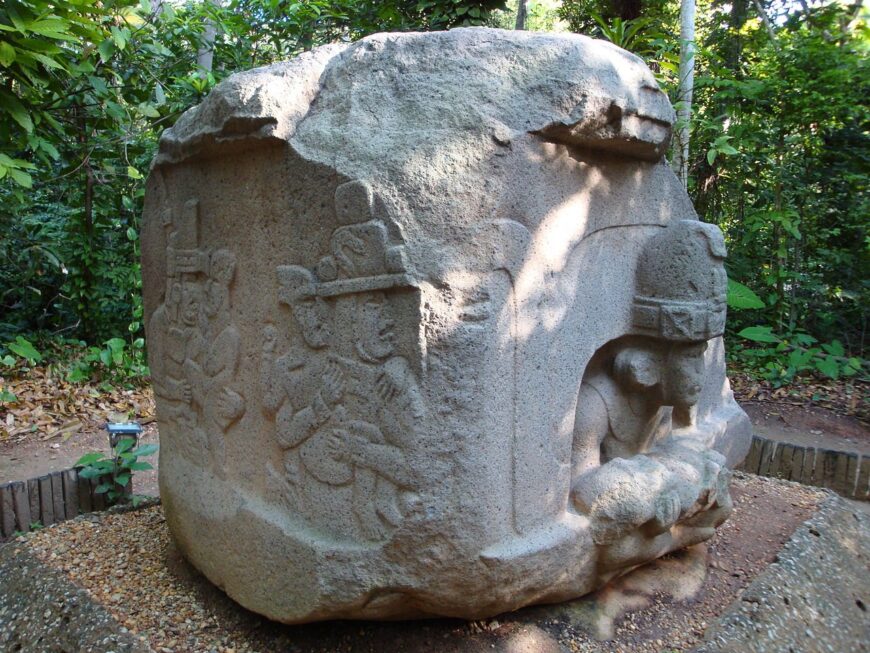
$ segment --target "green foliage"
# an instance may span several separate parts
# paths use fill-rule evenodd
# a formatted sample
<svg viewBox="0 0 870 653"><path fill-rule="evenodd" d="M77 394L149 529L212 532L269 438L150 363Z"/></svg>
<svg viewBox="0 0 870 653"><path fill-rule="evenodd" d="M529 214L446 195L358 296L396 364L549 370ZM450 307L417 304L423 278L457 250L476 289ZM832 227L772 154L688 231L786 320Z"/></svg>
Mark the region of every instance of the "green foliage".
<svg viewBox="0 0 870 653"><path fill-rule="evenodd" d="M67 379L74 383L98 379L106 389L120 385L124 385L148 375L148 369L144 361L144 339L138 337L131 343L116 337L105 341L102 347L92 346L86 348L82 354L77 356L67 364Z"/></svg>
<svg viewBox="0 0 870 653"><path fill-rule="evenodd" d="M130 483L134 472L153 469L153 465L138 459L153 455L157 450L157 445L143 445L136 447L136 441L132 438L123 438L114 446L111 457L102 452L94 452L83 455L74 465L79 468L79 476L88 479L100 479L100 483L95 490L96 493L105 494L109 505L130 502L136 507L145 497L140 495L130 495L125 489Z"/></svg>
<svg viewBox="0 0 870 653"><path fill-rule="evenodd" d="M34 521L29 524L29 531L32 532L38 531L44 528L44 525L39 521ZM15 537L20 537L28 534L22 531L17 530L13 533Z"/></svg>
<svg viewBox="0 0 870 653"><path fill-rule="evenodd" d="M756 293L746 286L729 278L727 290L727 303L730 308L739 309L750 309L765 308L764 302L760 299Z"/></svg>
<svg viewBox="0 0 870 653"><path fill-rule="evenodd" d="M0 343L20 333L44 332L78 337L95 346L128 332L134 344L143 333L138 235L145 176L160 132L196 103L220 80L235 71L286 59L322 43L351 40L381 30L424 30L485 23L492 10L505 7L503 0L468 0L361 2L346 0L294 3L272 0L233 0L229 2L163 3L159 12L146 0L8 0L0 6L0 234ZM204 72L197 63L197 53L208 46L205 26L214 26L213 69Z"/></svg>
<svg viewBox="0 0 870 653"><path fill-rule="evenodd" d="M562 3L558 0L526 0L526 31L543 31L548 32L565 31L565 26L559 17L559 12ZM519 0L508 0L502 10L492 12L489 17L488 23L493 27L504 29L515 29Z"/></svg>
<svg viewBox="0 0 870 653"><path fill-rule="evenodd" d="M796 375L814 373L830 378L866 374L865 352L870 286L870 202L866 187L870 165L869 115L866 100L870 93L867 47L867 12L859 6L836 3L803 6L738 0L697 7L696 82L693 105L689 188L702 219L718 224L724 231L729 250L728 267L733 280L729 284L729 348L734 361L778 383L789 383ZM677 107L678 1L636 4L612 0L565 0L559 14L574 30L605 38L644 57ZM767 12L775 31L773 41L757 12L759 6Z"/></svg>
<svg viewBox="0 0 870 653"><path fill-rule="evenodd" d="M113 387L134 385L149 374L145 361L144 339L140 337L132 338L128 341L117 337L108 339L100 346L88 346L82 341L56 338L45 340L39 346L48 348L40 352L33 343L19 335L13 340L0 347L0 370L5 369L12 373L19 373L38 363L46 364L59 371L71 382L96 382L106 391L110 391ZM13 402L18 400L12 393L4 389L0 391L0 402Z"/></svg>
<svg viewBox="0 0 870 653"><path fill-rule="evenodd" d="M667 0L649 0L643 3L624 2L607 0L563 0L558 11L560 18L566 22L571 31L592 36L601 34L602 24L609 31L619 24L626 26L636 25L638 20L658 32L667 32L678 35L679 3Z"/></svg>
<svg viewBox="0 0 870 653"><path fill-rule="evenodd" d="M592 17L597 24L602 37L621 48L632 51L636 50L642 36L641 32L651 24L652 20L643 18L624 20L618 17L614 18L609 23L598 14L593 14Z"/></svg>
<svg viewBox="0 0 870 653"><path fill-rule="evenodd" d="M6 344L6 348L11 352L31 365L33 365L42 360L42 356L29 341L21 336L17 336L14 341Z"/></svg>
<svg viewBox="0 0 870 653"><path fill-rule="evenodd" d="M0 363L8 367L40 362L16 338L37 342L36 354L44 353L44 343L64 336L88 343L63 365L72 379L124 384L145 373L138 232L145 176L160 132L231 72L288 58L323 43L353 40L377 31L443 29L459 25L492 24L511 27L517 3L498 1L244 0L162 3L158 12L148 0L8 0L0 6L0 288L0 343L15 343L0 350ZM699 6L696 85L691 125L690 190L701 217L722 227L729 246L729 345L734 357L760 373L782 380L804 373L838 376L863 373L870 292L870 199L866 189L870 162L867 13L859 4L820 3L810 6L736 0ZM572 30L606 39L643 57L678 107L679 3L675 1L543 0L528 2L530 29L555 28L558 19ZM211 70L200 69L196 55L209 47L214 52ZM773 40L758 16L758 7L769 13L775 34ZM206 38L207 26L215 28L213 44Z"/></svg>
<svg viewBox="0 0 870 653"><path fill-rule="evenodd" d="M706 34L696 90L696 119L693 124L693 190L696 206L707 221L721 225L729 244L729 274L757 291L763 306L753 306L757 311L731 314L730 326L736 332L766 324L776 334L806 333L823 342L836 338L856 358L863 356L870 298L870 253L867 216L870 212L866 190L870 159L870 138L863 128L870 118L865 100L870 91L864 24L853 7L831 4L782 16L773 42L760 21L749 18L745 5L737 21L734 14L725 16L713 10L701 27ZM814 368L830 377L849 371L822 362Z"/></svg>
<svg viewBox="0 0 870 653"><path fill-rule="evenodd" d="M747 346L739 342L732 342L729 355L740 367L755 374L777 386L791 383L797 376L813 373L835 380L840 378L857 376L866 379L870 373L870 365L856 357L846 357L843 345L838 341L819 344L815 338L804 332L796 332L781 336L773 332L769 326L743 328L737 335L763 346Z"/></svg>

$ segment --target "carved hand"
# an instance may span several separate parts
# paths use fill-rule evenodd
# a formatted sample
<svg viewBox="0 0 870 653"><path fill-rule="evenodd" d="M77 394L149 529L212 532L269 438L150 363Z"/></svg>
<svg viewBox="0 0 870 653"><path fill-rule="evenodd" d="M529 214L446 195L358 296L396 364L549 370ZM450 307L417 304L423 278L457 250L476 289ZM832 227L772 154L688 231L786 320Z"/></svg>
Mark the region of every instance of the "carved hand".
<svg viewBox="0 0 870 653"><path fill-rule="evenodd" d="M346 248L356 254L362 254L365 250L365 243L349 231L345 230L339 230L334 234L332 246L332 252L335 259L339 266L346 274L351 275L355 272L353 263L344 251Z"/></svg>
<svg viewBox="0 0 870 653"><path fill-rule="evenodd" d="M321 388L321 395L324 401L328 404L333 405L341 399L345 389L345 384L344 373L337 363L333 361L329 361L326 371L323 377L323 384Z"/></svg>
<svg viewBox="0 0 870 653"><path fill-rule="evenodd" d="M330 456L338 460L345 462L351 462L357 464L365 464L366 453L368 449L369 440L344 429L334 429L330 435L327 448Z"/></svg>
<svg viewBox="0 0 870 653"><path fill-rule="evenodd" d="M375 385L376 391L379 397L385 402L393 400L396 397L401 393L401 388L391 379L389 375L385 373L378 378Z"/></svg>
<svg viewBox="0 0 870 653"><path fill-rule="evenodd" d="M339 461L346 462L350 460L350 453L347 444L349 436L348 432L342 429L334 429L328 436L326 449L329 457Z"/></svg>
<svg viewBox="0 0 870 653"><path fill-rule="evenodd" d="M216 401L216 410L219 416L229 421L236 420L244 411L244 398L238 393L225 386L218 395Z"/></svg>

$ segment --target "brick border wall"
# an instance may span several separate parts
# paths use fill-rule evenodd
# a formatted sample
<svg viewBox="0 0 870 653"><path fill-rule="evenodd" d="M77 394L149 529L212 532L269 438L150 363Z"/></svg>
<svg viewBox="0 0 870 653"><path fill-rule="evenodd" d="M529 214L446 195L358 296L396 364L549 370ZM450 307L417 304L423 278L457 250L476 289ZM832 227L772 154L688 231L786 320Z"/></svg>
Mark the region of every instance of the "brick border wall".
<svg viewBox="0 0 870 653"><path fill-rule="evenodd" d="M77 469L73 468L52 473L24 481L16 481L0 484L0 538L10 538L17 532L29 532L31 524L39 522L43 527L73 518L81 514L105 509L107 505L106 494L98 494L94 491L103 479L88 479L79 477ZM132 481L126 487L127 492L131 491Z"/></svg>
<svg viewBox="0 0 870 653"><path fill-rule="evenodd" d="M845 497L859 500L870 501L870 456L865 456L852 452L846 452L793 444L767 439L754 434L750 450L740 469L758 475L794 481L804 484L828 488Z"/></svg>

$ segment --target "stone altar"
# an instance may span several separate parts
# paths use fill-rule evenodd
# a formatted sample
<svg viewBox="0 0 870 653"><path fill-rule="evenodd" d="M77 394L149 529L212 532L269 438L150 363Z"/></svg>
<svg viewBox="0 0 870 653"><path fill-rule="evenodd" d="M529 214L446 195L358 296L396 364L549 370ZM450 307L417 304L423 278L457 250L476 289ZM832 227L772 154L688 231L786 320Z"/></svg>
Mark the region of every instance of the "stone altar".
<svg viewBox="0 0 870 653"><path fill-rule="evenodd" d="M724 369L725 248L718 228L698 222L688 197L664 160L675 115L642 60L610 44L582 37L473 28L426 34L379 34L350 45L324 46L288 62L233 75L164 133L149 176L142 230L143 281L149 352L161 432L160 487L167 521L178 546L195 566L243 606L288 624L335 618L393 619L440 615L473 618L585 594L646 560L709 538L729 513L728 468L743 459L750 442L749 422L730 392Z"/></svg>

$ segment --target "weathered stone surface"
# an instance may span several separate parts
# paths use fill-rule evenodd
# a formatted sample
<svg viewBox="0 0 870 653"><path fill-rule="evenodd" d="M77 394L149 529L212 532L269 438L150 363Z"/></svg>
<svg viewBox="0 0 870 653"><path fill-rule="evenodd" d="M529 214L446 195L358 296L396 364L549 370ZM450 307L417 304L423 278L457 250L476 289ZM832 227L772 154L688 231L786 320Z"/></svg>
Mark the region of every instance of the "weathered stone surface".
<svg viewBox="0 0 870 653"><path fill-rule="evenodd" d="M798 529L771 565L707 632L705 644L695 649L696 653L776 653L789 651L813 653L865 650L870 638L870 619L867 614L868 580L870 576L870 518L863 512L852 508L840 498L833 495L821 505L817 514Z"/></svg>
<svg viewBox="0 0 870 653"><path fill-rule="evenodd" d="M181 551L209 578L249 609L288 623L333 618L476 617L581 595L643 561L709 537L730 511L727 466L744 458L750 439L748 419L734 401L724 373L724 244L717 228L698 222L688 198L661 156L667 146L674 113L643 62L611 45L581 37L460 28L447 33L375 35L352 45L323 47L289 62L233 76L165 133L149 179L143 228L143 275L150 361L161 428L160 485L168 523Z"/></svg>
<svg viewBox="0 0 870 653"><path fill-rule="evenodd" d="M48 651L89 651L95 653L146 653L150 648L124 631L104 608L93 600L86 590L77 587L60 571L50 568L27 551L25 546L12 543L0 546L0 650L27 653L42 653Z"/></svg>

